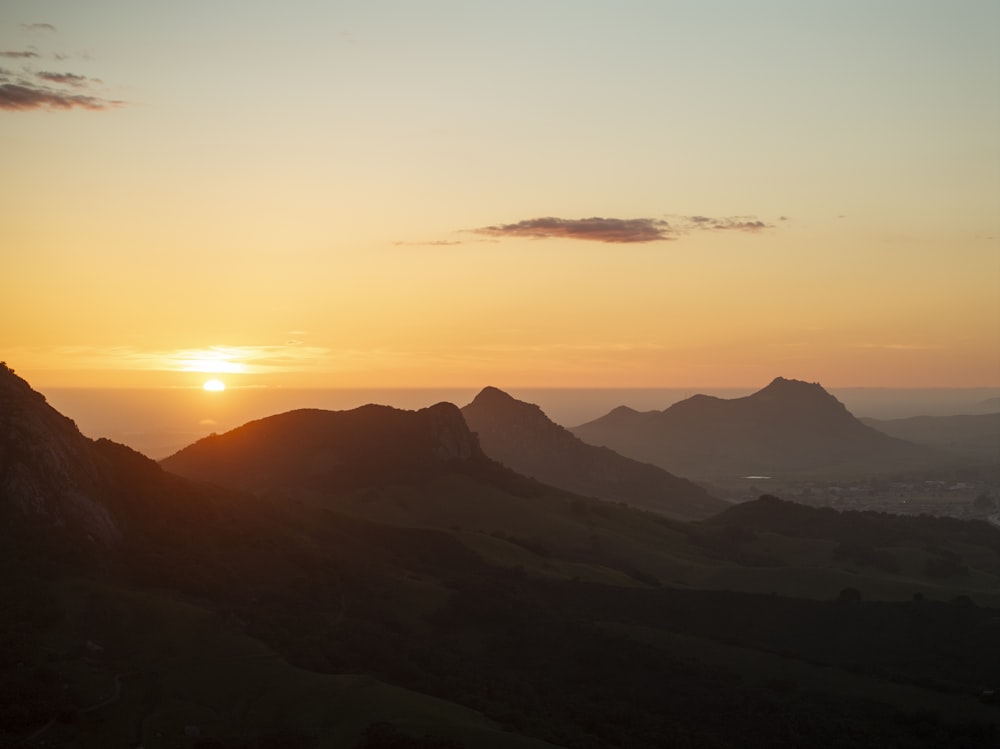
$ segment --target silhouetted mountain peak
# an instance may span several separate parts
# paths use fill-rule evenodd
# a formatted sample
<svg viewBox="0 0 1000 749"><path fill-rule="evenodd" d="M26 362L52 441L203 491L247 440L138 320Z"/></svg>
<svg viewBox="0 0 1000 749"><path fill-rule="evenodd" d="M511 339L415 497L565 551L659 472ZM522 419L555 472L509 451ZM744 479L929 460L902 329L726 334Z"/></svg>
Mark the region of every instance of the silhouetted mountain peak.
<svg viewBox="0 0 1000 749"><path fill-rule="evenodd" d="M519 400L504 391L492 386L486 386L463 410L466 414L470 410L485 413L491 413L498 416L510 417L516 414L520 418L528 418L539 420L549 421L539 406Z"/></svg>
<svg viewBox="0 0 1000 749"><path fill-rule="evenodd" d="M628 459L609 450L585 444L568 430L550 420L539 406L521 401L493 387L487 387L462 409L466 422L477 434L486 454L520 473L569 491L632 504L677 516L702 518L724 505L700 487L653 466Z"/></svg>
<svg viewBox="0 0 1000 749"><path fill-rule="evenodd" d="M515 398L499 388L492 386L486 386L478 393L472 402L487 403L507 403L516 401Z"/></svg>
<svg viewBox="0 0 1000 749"><path fill-rule="evenodd" d="M573 429L576 435L594 444L607 446L639 460L645 460L685 475L702 476L788 473L822 471L868 471L878 467L917 465L926 458L926 451L874 431L857 420L844 405L819 384L778 377L761 390L743 397L728 399L696 394L661 411L645 414L619 408L598 419Z"/></svg>
<svg viewBox="0 0 1000 749"><path fill-rule="evenodd" d="M105 543L114 543L121 535L111 514L101 501L107 486L107 477L98 461L94 443L80 433L73 421L52 408L40 394L4 364L0 369L0 498L0 506L23 516L46 516L59 526L76 526Z"/></svg>
<svg viewBox="0 0 1000 749"><path fill-rule="evenodd" d="M800 380L785 378L781 376L777 376L762 390L788 388L800 388L805 387L814 388L822 390L822 387L817 383L810 383Z"/></svg>
<svg viewBox="0 0 1000 749"><path fill-rule="evenodd" d="M224 434L204 438L162 461L164 467L176 473L242 489L260 490L293 482L307 483L316 481L355 482L384 481L397 474L441 468L455 461L467 462L483 457L476 436L470 431L459 409L452 403L440 403L416 412L372 404L347 411L302 409L279 414L245 424Z"/></svg>
<svg viewBox="0 0 1000 749"><path fill-rule="evenodd" d="M779 376L766 386L753 395L759 398L764 396L796 398L821 398L825 399L834 398L818 383L811 383L799 380L783 378Z"/></svg>
<svg viewBox="0 0 1000 749"><path fill-rule="evenodd" d="M696 394L667 408L662 414L666 416L682 415L686 418L717 418L738 415L742 417L792 419L800 423L810 419L816 419L815 426L820 429L831 417L835 422L854 421L846 407L819 384L777 377L764 388L748 396L734 399L724 399L703 394Z"/></svg>
<svg viewBox="0 0 1000 749"><path fill-rule="evenodd" d="M854 421L853 417L842 403L819 384L777 377L766 387L748 397L747 400L763 405L771 405L779 409L792 409L803 414L811 414L818 418L826 417Z"/></svg>

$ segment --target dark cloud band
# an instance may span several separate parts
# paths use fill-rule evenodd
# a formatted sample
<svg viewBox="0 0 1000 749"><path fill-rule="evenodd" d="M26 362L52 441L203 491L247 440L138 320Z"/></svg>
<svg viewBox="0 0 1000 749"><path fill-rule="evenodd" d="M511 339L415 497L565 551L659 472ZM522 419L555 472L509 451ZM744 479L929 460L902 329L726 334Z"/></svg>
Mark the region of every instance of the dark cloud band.
<svg viewBox="0 0 1000 749"><path fill-rule="evenodd" d="M670 240L694 231L727 230L749 232L757 232L773 227L751 216L714 218L700 215L671 218L670 223L666 220L649 218L625 219L596 217L579 219L566 219L553 217L535 218L514 223L489 226L471 230L477 234L499 238L519 238L542 239L560 238L611 243L641 243Z"/></svg>
<svg viewBox="0 0 1000 749"><path fill-rule="evenodd" d="M49 82L79 86L86 86L91 79L86 76L69 73L59 73L43 71L36 74L38 78L42 79Z"/></svg>
<svg viewBox="0 0 1000 749"><path fill-rule="evenodd" d="M472 231L478 234L496 237L516 237L537 239L563 238L610 243L639 243L668 240L674 238L672 228L667 221L647 218L625 219L595 217L579 219L565 219L553 217L527 219L516 223L484 227Z"/></svg>
<svg viewBox="0 0 1000 749"><path fill-rule="evenodd" d="M105 100L97 97L61 92L9 83L2 83L0 87L0 109L10 110L57 109L71 109L76 108L90 110L104 110L122 105L123 102Z"/></svg>

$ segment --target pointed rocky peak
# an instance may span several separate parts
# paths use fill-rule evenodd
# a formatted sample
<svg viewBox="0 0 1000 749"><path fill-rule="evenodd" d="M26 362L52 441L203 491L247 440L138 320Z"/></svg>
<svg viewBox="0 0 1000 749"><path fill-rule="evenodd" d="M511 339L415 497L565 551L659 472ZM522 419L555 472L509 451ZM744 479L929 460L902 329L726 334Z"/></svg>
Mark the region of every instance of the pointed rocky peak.
<svg viewBox="0 0 1000 749"><path fill-rule="evenodd" d="M92 441L81 434L73 421L52 408L43 397L4 363L0 363L0 504L21 516L45 516L58 526L78 527L94 538L110 545L121 535L103 500L110 480Z"/></svg>
<svg viewBox="0 0 1000 749"><path fill-rule="evenodd" d="M510 461L512 453L533 452L538 457L554 444L564 444L566 440L575 441L574 437L565 429L549 419L538 405L519 400L496 388L487 387L472 402L462 408L462 414L470 429L476 433L483 449L488 456L522 472L524 467L518 461ZM527 475L536 475L528 471Z"/></svg>
<svg viewBox="0 0 1000 749"><path fill-rule="evenodd" d="M800 409L808 408L824 409L847 413L846 407L818 383L810 383L798 380L777 377L768 386L748 397L759 402L773 402L778 405L792 407Z"/></svg>
<svg viewBox="0 0 1000 749"><path fill-rule="evenodd" d="M794 379L788 379L778 376L764 388L759 393L786 394L827 394L819 383L811 383Z"/></svg>
<svg viewBox="0 0 1000 749"><path fill-rule="evenodd" d="M483 389L462 411L467 421L471 418L476 419L484 418L509 420L515 419L541 423L550 421L538 405L519 400L497 388L489 386Z"/></svg>
<svg viewBox="0 0 1000 749"><path fill-rule="evenodd" d="M520 401L495 388L487 388L461 410L469 426L475 431L485 454L519 473L571 492L637 506L676 517L701 518L720 510L725 504L710 496L704 489L653 466L631 460L602 447L586 444L569 430L551 421L537 405ZM630 408L620 406L608 416L626 420L647 418L659 412L641 413Z"/></svg>
<svg viewBox="0 0 1000 749"><path fill-rule="evenodd" d="M504 391L493 386L485 386L477 395L471 403L477 403L481 405L492 404L501 404L515 402L515 398Z"/></svg>

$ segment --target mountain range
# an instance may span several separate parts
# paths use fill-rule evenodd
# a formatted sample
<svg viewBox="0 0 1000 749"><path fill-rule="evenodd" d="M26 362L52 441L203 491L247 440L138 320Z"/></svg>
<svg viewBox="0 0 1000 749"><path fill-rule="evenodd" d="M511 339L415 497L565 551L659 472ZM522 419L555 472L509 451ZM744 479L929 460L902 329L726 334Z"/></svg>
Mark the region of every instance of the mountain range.
<svg viewBox="0 0 1000 749"><path fill-rule="evenodd" d="M471 402L462 408L462 414L487 454L521 474L575 493L628 504L679 518L699 519L717 513L729 505L713 497L704 488L652 465L627 458L609 449L586 444L566 429L552 422L538 406L518 400L497 388L486 387Z"/></svg>
<svg viewBox="0 0 1000 749"><path fill-rule="evenodd" d="M571 429L574 434L589 444L606 446L632 458L654 464L679 475L699 479L762 475L785 478L800 476L840 476L892 472L925 465L942 457L931 449L888 436L858 421L843 404L817 384L778 377L763 389L743 398L725 399L698 394L660 411L639 412L622 405L600 418Z"/></svg>
<svg viewBox="0 0 1000 749"><path fill-rule="evenodd" d="M156 746L243 749L330 747L361 749L704 747L996 746L1000 714L980 698L1000 673L995 607L1000 605L1000 532L985 523L818 510L768 497L733 507L700 522L688 522L572 493L520 475L487 457L456 406L443 404L412 413L375 405L347 412L296 411L270 417L196 443L164 463L197 476L185 478L117 444L87 438L5 366L0 382L0 745L63 747Z"/></svg>

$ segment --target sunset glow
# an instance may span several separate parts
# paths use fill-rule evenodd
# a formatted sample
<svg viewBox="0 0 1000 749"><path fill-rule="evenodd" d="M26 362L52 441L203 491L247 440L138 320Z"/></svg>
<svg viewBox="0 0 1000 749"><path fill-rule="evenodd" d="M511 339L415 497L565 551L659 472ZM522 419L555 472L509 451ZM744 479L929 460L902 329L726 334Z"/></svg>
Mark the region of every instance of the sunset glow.
<svg viewBox="0 0 1000 749"><path fill-rule="evenodd" d="M223 359L193 359L185 362L181 370L182 371L206 373L239 373L245 370L245 366L237 362L227 361Z"/></svg>
<svg viewBox="0 0 1000 749"><path fill-rule="evenodd" d="M217 379L212 379L204 382L203 388L205 391L214 392L221 392L226 390L226 386L225 383Z"/></svg>
<svg viewBox="0 0 1000 749"><path fill-rule="evenodd" d="M0 221L2 356L39 386L191 387L199 374L239 375L241 387L478 387L492 382L545 387L758 387L779 374L834 386L961 387L1000 385L1000 319L995 300L1000 271L1000 114L995 95L1000 67L1000 7L996 3L920 4L707 3L564 4L439 2L425 9L400 1L346 6L303 0L287 4L188 3L134 7L114 1L11 0L0 33L0 110L6 150Z"/></svg>

